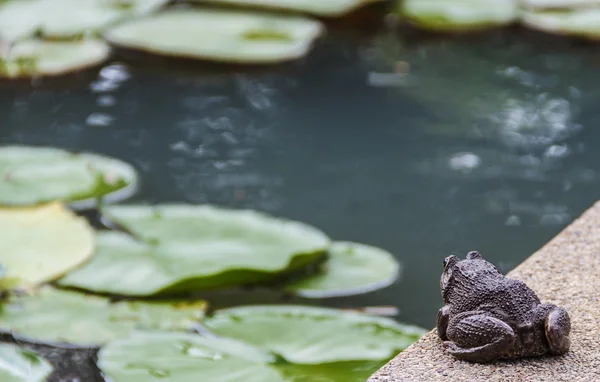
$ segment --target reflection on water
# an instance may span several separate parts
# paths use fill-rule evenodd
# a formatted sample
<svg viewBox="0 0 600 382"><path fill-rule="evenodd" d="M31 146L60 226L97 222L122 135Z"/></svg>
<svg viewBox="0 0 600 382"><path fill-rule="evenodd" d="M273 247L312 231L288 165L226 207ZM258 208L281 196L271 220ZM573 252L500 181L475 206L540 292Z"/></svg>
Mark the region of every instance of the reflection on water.
<svg viewBox="0 0 600 382"><path fill-rule="evenodd" d="M344 307L398 305L401 320L431 327L441 303L438 290L442 259L451 252L480 251L507 272L560 230L600 196L597 170L600 154L592 148L600 133L595 127L600 117L596 104L600 97L592 79L597 77L597 64L588 48L571 46L555 39L551 46L538 37L496 34L479 37L406 41L387 31L368 38L360 38L334 31L308 59L274 70L231 73L156 69L150 64L142 68L115 62L104 67L87 87L64 90L2 90L0 105L1 142L59 146L70 149L97 151L131 162L142 174L141 190L134 201L183 201L255 208L317 225L336 239L351 240L384 247L403 261L404 278L387 289L361 296L313 302Z"/></svg>

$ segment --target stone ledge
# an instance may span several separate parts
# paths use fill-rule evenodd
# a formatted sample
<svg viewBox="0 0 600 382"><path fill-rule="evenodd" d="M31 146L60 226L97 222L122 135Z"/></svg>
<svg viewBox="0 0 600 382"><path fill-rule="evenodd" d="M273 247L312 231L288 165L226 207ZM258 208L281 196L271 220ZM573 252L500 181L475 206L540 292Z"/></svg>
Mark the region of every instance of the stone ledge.
<svg viewBox="0 0 600 382"><path fill-rule="evenodd" d="M542 301L556 304L568 310L572 322L571 349L565 356L533 358L512 361L500 361L488 364L475 364L457 360L443 352L441 341L433 331L401 353L369 378L367 382L490 381L600 381L600 202L598 202L552 240L506 275L524 281L536 292Z"/></svg>

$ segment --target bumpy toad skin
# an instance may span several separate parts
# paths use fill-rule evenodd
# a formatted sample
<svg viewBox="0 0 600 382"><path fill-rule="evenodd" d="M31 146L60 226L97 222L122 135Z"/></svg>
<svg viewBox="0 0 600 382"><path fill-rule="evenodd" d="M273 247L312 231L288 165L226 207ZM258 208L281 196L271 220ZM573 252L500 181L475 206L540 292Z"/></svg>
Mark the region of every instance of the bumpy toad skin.
<svg viewBox="0 0 600 382"><path fill-rule="evenodd" d="M442 296L445 305L438 311L437 329L438 335L444 342L445 349L456 358L461 360L484 363L499 359L504 359L537 356L548 354L558 355L566 353L570 346L569 334L571 327L569 315L564 309L551 304L542 304L536 294L524 282L504 277L494 265L484 260L479 252L473 251L467 254L466 259L460 260L455 256L449 256L444 261L444 270L440 281Z"/></svg>

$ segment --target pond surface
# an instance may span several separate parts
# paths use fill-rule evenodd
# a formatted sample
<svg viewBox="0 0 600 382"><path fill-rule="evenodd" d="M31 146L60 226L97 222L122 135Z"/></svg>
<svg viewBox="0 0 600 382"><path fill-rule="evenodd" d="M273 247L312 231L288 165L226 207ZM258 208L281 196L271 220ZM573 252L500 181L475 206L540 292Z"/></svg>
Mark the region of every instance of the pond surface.
<svg viewBox="0 0 600 382"><path fill-rule="evenodd" d="M514 30L469 37L401 39L397 33L383 30L368 34L338 27L307 58L293 64L259 70L217 70L164 63L134 56L107 64L99 73L70 82L61 90L3 87L0 91L0 143L9 144L46 145L108 154L134 164L143 177L140 192L130 201L213 203L236 207L248 207L313 224L337 239L363 242L390 250L403 263L402 279L384 290L354 297L300 302L341 307L392 305L400 309L398 320L433 328L440 303L439 280L444 256L477 249L506 273L550 239L600 197L600 152L594 148L600 141L600 89L597 85L600 58L596 47ZM218 306L280 300L280 296L261 291L224 295L216 301ZM372 73L392 72L399 60L410 65L410 75L384 87L369 82Z"/></svg>

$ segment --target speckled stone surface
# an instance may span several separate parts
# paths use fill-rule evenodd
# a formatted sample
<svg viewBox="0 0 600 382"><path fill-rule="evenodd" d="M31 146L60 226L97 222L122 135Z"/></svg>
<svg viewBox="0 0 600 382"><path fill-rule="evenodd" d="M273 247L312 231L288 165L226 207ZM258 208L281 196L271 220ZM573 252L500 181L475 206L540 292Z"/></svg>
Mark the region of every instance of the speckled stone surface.
<svg viewBox="0 0 600 382"><path fill-rule="evenodd" d="M510 361L500 361L488 364L475 364L457 360L443 352L442 344L435 331L430 332L391 361L369 378L368 382L449 381L589 381L600 381L600 201L556 237L512 271L507 276L524 281L535 291L543 302L550 302L566 308L572 318L571 350L565 356L533 358Z"/></svg>

